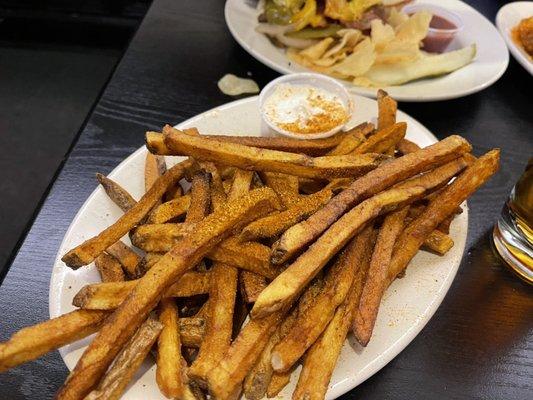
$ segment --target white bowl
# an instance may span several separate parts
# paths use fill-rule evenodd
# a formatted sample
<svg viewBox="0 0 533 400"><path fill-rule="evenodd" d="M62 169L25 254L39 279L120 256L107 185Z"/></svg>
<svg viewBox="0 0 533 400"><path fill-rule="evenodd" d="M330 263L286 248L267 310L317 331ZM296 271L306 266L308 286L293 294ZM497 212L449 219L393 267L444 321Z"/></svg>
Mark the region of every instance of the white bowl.
<svg viewBox="0 0 533 400"><path fill-rule="evenodd" d="M273 136L280 135L292 138L301 139L318 139L330 137L340 131L350 119L352 115L354 107L351 97L345 87L335 79L320 74L310 73L296 73L282 76L272 81L263 88L259 96L259 103L262 120L261 136ZM296 134L280 128L270 120L266 115L263 108L264 103L279 84L306 85L325 90L338 96L348 112L348 117L345 122L328 131L311 134Z"/></svg>

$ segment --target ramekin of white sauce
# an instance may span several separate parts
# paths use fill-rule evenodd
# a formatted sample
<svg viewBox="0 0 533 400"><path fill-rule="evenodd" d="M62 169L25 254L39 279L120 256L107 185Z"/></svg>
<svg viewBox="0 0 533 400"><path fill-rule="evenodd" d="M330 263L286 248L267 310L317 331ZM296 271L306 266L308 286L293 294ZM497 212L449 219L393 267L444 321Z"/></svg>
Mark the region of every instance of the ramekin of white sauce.
<svg viewBox="0 0 533 400"><path fill-rule="evenodd" d="M325 138L333 135L341 130L351 118L353 107L353 103L350 96L344 86L336 80L323 75L311 73L299 73L286 75L276 79L263 88L259 97L260 109L263 121L262 126L262 134L266 136L280 135L301 139L312 139Z"/></svg>

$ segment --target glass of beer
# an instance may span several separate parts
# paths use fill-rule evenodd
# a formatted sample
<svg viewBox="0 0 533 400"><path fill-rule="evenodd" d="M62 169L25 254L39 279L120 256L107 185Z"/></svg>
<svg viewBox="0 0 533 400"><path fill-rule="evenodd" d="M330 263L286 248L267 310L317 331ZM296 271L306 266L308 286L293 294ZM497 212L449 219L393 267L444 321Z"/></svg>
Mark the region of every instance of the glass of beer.
<svg viewBox="0 0 533 400"><path fill-rule="evenodd" d="M504 206L500 217L493 230L493 239L496 250L513 272L528 283L533 284L533 158L530 158L526 169L513 189Z"/></svg>

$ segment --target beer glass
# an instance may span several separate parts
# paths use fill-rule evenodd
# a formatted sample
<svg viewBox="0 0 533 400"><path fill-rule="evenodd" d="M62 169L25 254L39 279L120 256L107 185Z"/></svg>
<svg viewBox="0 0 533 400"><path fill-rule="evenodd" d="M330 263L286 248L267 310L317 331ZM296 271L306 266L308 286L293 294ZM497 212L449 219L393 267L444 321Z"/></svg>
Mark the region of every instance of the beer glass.
<svg viewBox="0 0 533 400"><path fill-rule="evenodd" d="M513 272L528 283L533 284L533 156L529 161L524 172L512 190L502 210L500 217L493 230L493 237L496 250Z"/></svg>

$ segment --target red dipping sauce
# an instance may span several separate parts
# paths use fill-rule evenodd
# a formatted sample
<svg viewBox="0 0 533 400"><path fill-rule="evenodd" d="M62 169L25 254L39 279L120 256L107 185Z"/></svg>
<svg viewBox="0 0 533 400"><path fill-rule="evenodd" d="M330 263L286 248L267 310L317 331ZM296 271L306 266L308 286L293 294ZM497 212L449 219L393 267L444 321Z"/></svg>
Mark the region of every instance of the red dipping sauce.
<svg viewBox="0 0 533 400"><path fill-rule="evenodd" d="M404 7L403 11L410 15L423 10L431 13L433 16L431 20L427 36L422 43L422 47L424 51L432 53L443 53L453 40L455 36L463 27L462 21L458 15L438 6L421 4Z"/></svg>

